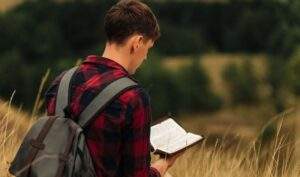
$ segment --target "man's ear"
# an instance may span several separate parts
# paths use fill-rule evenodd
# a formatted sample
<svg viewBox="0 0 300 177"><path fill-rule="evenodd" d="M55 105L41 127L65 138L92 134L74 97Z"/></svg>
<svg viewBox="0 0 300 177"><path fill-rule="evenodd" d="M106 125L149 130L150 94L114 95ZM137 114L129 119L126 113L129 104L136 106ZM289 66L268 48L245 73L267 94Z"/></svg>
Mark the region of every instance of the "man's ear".
<svg viewBox="0 0 300 177"><path fill-rule="evenodd" d="M141 35L136 35L132 36L132 37L130 41L131 45L130 54L131 52L131 54L138 50L141 46L143 41L143 36Z"/></svg>

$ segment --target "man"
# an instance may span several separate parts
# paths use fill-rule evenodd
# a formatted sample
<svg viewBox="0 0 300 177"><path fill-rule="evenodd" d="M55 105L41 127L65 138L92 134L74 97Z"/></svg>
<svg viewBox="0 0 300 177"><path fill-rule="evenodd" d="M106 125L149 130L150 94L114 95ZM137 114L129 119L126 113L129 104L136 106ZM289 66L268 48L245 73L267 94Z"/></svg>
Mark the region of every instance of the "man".
<svg viewBox="0 0 300 177"><path fill-rule="evenodd" d="M149 97L142 87L138 86L125 91L120 95L91 121L88 127L84 131L87 143L92 159L98 177L153 177L164 176L167 170L174 162L177 156L166 159L160 159L150 165L150 123L151 119ZM159 28L156 18L148 6L136 0L123 0L115 5L106 13L104 26L107 38L107 42L102 56L91 55L81 64L71 80L70 95L70 104L68 112L70 117L76 121L77 117L90 102L103 88L116 79L123 77L131 77L142 63L147 57L148 50L152 47L160 35ZM47 111L49 115L54 115L55 111L56 97L60 80L63 74L61 74L52 83L46 94Z"/></svg>

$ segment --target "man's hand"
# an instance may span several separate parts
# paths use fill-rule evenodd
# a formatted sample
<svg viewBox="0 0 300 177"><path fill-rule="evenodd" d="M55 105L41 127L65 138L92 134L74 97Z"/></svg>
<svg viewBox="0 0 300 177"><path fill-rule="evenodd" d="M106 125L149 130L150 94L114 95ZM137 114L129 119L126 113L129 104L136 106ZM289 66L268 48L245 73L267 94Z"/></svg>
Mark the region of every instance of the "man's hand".
<svg viewBox="0 0 300 177"><path fill-rule="evenodd" d="M161 175L161 177L163 177L169 168L173 165L177 158L183 154L185 152L179 152L181 153L177 153L171 156L165 157L167 158L161 158L154 162L151 166L152 167L158 170Z"/></svg>
<svg viewBox="0 0 300 177"><path fill-rule="evenodd" d="M181 153L177 153L171 156L165 158L166 162L167 160L168 168L169 168L173 165L177 158L183 154L185 152L179 152Z"/></svg>

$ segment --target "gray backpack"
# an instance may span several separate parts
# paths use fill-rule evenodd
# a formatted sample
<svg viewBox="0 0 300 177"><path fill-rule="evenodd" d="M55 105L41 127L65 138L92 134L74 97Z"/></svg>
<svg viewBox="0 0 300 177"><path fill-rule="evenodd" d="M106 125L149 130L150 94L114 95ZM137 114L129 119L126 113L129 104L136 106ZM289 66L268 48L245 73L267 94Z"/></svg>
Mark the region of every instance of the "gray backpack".
<svg viewBox="0 0 300 177"><path fill-rule="evenodd" d="M25 137L9 169L9 172L14 175L20 177L96 177L96 175L92 161L85 140L83 130L94 116L98 113L117 96L124 90L136 86L137 83L126 77L124 77L114 81L107 86L91 101L78 118L78 122L76 122L64 115L64 109L69 105L69 87L71 78L77 68L76 66L68 71L64 75L60 83L57 96L56 109L56 116L46 116L39 118L35 124L31 128Z"/></svg>

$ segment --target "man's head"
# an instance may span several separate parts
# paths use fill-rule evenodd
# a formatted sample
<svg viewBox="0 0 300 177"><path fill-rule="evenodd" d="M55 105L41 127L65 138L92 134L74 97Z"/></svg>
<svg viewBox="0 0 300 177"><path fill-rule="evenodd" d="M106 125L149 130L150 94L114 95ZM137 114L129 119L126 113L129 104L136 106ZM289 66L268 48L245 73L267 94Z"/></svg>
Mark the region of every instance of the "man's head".
<svg viewBox="0 0 300 177"><path fill-rule="evenodd" d="M116 4L106 13L104 25L108 43L113 44L119 47L127 50L130 57L130 67L133 72L139 67L143 60L147 58L148 49L152 47L155 41L159 38L160 34L159 26L157 20L155 16L149 7L141 2L136 0L122 0Z"/></svg>

